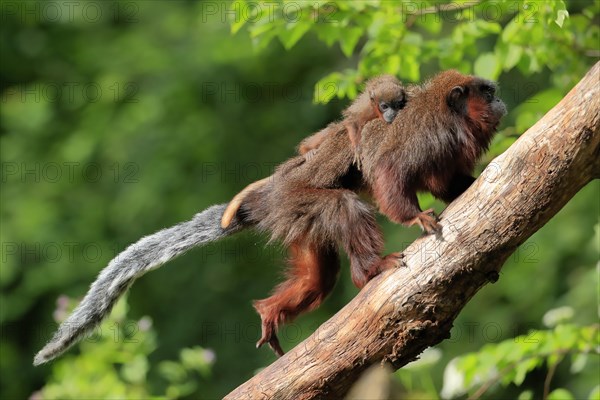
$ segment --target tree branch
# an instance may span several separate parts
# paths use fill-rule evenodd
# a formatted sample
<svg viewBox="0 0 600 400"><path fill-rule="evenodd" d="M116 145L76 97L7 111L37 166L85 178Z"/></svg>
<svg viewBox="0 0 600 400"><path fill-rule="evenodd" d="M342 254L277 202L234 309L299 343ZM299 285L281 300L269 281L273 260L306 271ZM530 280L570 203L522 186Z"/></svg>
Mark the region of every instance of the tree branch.
<svg viewBox="0 0 600 400"><path fill-rule="evenodd" d="M429 236L417 240L404 251L406 267L383 273L372 281L347 305L303 342L228 395L226 399L304 399L340 397L369 365L386 361L396 369L417 358L424 349L448 338L454 319L475 293L489 281L495 281L504 262L516 248L554 216L583 186L600 175L600 63L597 63L566 97L514 143L507 151L492 162L467 192L447 207L441 216L442 237Z"/></svg>

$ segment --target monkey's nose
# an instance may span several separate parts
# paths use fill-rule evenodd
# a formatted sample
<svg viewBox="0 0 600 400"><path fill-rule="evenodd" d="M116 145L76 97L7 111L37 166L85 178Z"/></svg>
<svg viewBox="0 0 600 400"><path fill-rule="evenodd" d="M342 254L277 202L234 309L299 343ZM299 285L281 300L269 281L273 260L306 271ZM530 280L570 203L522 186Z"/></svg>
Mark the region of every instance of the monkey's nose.
<svg viewBox="0 0 600 400"><path fill-rule="evenodd" d="M396 111L391 110L387 110L383 115L383 120L384 118L385 122L390 123L393 121L397 113Z"/></svg>

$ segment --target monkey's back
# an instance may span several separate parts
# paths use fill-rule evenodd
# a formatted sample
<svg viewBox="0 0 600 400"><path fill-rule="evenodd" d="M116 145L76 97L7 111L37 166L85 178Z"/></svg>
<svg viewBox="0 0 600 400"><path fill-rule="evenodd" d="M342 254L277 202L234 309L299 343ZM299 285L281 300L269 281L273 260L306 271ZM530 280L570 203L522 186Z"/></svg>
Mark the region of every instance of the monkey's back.
<svg viewBox="0 0 600 400"><path fill-rule="evenodd" d="M315 222L322 219L337 220L336 211L344 208L349 203L358 201L358 196L347 188L351 185L358 186L362 181L353 164L354 156L346 130L340 125L339 129L333 131L316 150L304 156L296 156L279 165L267 184L249 193L240 209L245 222L254 225L263 231L269 232L273 238L288 243L307 236L317 242L334 240L328 226Z"/></svg>

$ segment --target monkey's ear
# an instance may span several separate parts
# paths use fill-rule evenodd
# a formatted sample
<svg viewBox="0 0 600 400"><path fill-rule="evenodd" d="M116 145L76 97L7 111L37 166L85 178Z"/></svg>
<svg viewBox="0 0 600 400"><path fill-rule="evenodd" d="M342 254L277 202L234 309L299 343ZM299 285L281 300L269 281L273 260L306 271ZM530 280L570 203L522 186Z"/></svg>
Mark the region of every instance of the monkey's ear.
<svg viewBox="0 0 600 400"><path fill-rule="evenodd" d="M450 108L458 113L462 113L466 112L466 102L468 95L468 88L461 86L454 86L451 90L447 97L447 103Z"/></svg>

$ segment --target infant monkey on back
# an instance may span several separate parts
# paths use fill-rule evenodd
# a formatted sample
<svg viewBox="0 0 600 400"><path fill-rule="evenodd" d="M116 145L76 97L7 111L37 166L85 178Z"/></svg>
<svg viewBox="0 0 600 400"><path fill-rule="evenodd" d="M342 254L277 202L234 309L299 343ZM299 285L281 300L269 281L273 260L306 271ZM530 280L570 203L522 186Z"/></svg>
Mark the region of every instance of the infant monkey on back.
<svg viewBox="0 0 600 400"><path fill-rule="evenodd" d="M359 158L360 150L361 132L366 123L378 118L388 123L392 122L399 111L406 105L407 95L400 81L392 75L381 75L367 81L365 89L356 99L353 103L342 112L344 120L330 124L325 128L304 139L298 147L298 154L310 157L319 147L327 136L331 135L340 130L346 130L355 154L355 162L360 170L360 163ZM222 228L228 227L247 194L265 184L271 178L264 178L247 186L230 201L222 217L221 224Z"/></svg>

